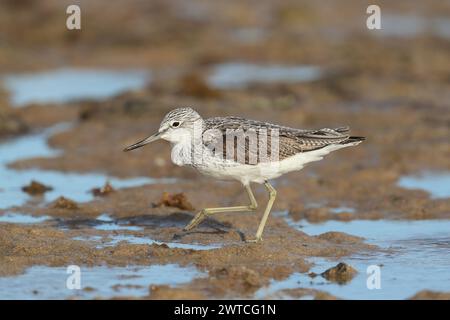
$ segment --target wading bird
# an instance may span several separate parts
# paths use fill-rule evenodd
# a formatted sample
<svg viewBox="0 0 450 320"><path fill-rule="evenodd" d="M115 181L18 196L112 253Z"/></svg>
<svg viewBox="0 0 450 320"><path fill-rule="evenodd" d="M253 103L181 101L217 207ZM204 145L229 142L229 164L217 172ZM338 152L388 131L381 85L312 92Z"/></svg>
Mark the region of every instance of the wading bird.
<svg viewBox="0 0 450 320"><path fill-rule="evenodd" d="M269 194L269 200L256 232L255 238L246 241L255 242L262 240L262 234L277 193L269 181L286 173L302 169L306 163L320 160L330 152L343 148L357 145L363 141L364 137L349 136L349 127L343 127L332 129L326 128L315 130L302 130L274 124L237 117L218 117L203 119L194 109L185 107L172 110L165 116L160 125L158 132L124 149L128 151L138 148L159 139L167 140L172 144L171 159L176 165L193 167L203 174L219 179L236 180L242 183L248 195L250 201L249 205L229 207L207 208L200 211L183 230L188 231L195 227L208 216L218 213L231 212L248 212L257 210L257 203L249 184L254 183L264 184Z"/></svg>

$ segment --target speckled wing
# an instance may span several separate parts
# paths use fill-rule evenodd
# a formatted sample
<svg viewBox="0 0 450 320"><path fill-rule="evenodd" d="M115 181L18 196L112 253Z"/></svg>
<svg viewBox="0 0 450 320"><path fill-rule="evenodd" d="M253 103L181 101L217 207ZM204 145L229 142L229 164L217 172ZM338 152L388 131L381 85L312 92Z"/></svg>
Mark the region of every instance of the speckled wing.
<svg viewBox="0 0 450 320"><path fill-rule="evenodd" d="M217 117L205 119L203 141L205 146L211 149L218 150L217 148L222 148L222 157L227 158L227 142L232 141L234 150L233 156L233 160L247 164L257 164L261 162L267 161L272 157L271 153L272 141L271 137L278 138L278 159L282 160L297 154L316 150L334 144L340 144L349 139L349 127L344 127L333 129L326 128L317 130L305 130L292 128L264 122L237 117ZM235 135L236 130L243 132L254 132L258 138L256 146L249 143L250 139L248 138L245 143L238 143L235 138L230 139L230 134ZM261 157L257 150L261 147L259 139L261 134L267 136L266 148L268 157ZM238 152L246 156L238 159Z"/></svg>

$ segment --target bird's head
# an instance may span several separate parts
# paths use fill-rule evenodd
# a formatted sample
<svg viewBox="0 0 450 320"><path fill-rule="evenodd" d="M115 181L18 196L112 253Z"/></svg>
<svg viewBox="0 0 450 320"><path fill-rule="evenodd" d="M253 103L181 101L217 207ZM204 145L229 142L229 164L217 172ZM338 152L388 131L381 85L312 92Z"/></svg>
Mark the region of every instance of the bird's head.
<svg viewBox="0 0 450 320"><path fill-rule="evenodd" d="M194 127L198 125L201 126L202 122L201 116L194 110L188 107L184 107L182 108L178 108L171 111L165 116L160 125L158 132L140 141L125 148L124 151L129 151L143 146L154 141L161 139L166 140L172 143L176 143L181 142L186 139L191 139L194 131Z"/></svg>

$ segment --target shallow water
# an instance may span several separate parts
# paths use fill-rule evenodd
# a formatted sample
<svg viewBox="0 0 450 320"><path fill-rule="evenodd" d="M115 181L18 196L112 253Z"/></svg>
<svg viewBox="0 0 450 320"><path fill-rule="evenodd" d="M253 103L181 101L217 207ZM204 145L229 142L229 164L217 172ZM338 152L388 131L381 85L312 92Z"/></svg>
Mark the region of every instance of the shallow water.
<svg viewBox="0 0 450 320"><path fill-rule="evenodd" d="M92 99L102 100L126 91L143 87L150 79L150 73L145 71L129 70L120 71L118 70L106 70L63 68L44 72L15 75L10 75L3 77L3 81L6 88L11 94L11 103L15 106L20 107L32 103L65 103L73 100Z"/></svg>
<svg viewBox="0 0 450 320"><path fill-rule="evenodd" d="M446 198L450 197L450 172L424 172L423 174L417 175L404 176L399 179L398 184L401 187L409 189L421 189L426 191L430 193L431 197L435 199L442 198Z"/></svg>
<svg viewBox="0 0 450 320"><path fill-rule="evenodd" d="M171 248L187 249L196 250L207 250L216 249L222 247L221 245L217 245L213 244L211 245L207 245L192 243L165 242L156 241L146 237L139 237L132 235L127 235L121 234L123 235L111 235L111 241L106 243L105 246L114 246L120 242L123 241L133 244L149 244L147 245L156 244L160 245L164 244Z"/></svg>
<svg viewBox="0 0 450 320"><path fill-rule="evenodd" d="M127 296L140 297L149 294L149 285L167 285L174 286L189 282L205 275L193 267L183 267L173 264L166 265L111 267L102 266L92 267L81 267L81 290L72 290L67 288L66 282L71 273L67 273L67 269L63 267L34 266L26 270L24 274L18 276L0 277L0 299L59 299L76 298L80 299L109 298L116 296Z"/></svg>
<svg viewBox="0 0 450 320"><path fill-rule="evenodd" d="M341 298L354 299L404 299L412 296L419 291L426 289L441 291L450 291L450 220L406 221L389 221L385 220L371 221L367 220L346 222L330 221L319 224L313 224L303 221L295 226L310 235L317 235L331 231L338 231L366 238L368 243L375 244L384 250L355 255L335 261L324 259L310 259L317 265L310 270L319 274L341 261L350 264L360 273L345 286L330 282L319 276L314 279L305 274L295 273L285 280L272 282L270 286L257 291L256 298L274 294L277 290L301 287L323 290ZM381 265L381 289L368 289L366 283L368 276L366 272L369 265Z"/></svg>
<svg viewBox="0 0 450 320"><path fill-rule="evenodd" d="M342 212L347 212L351 213L355 212L355 209L351 207L343 206L339 206L341 207L330 208L330 212L335 214L344 213Z"/></svg>
<svg viewBox="0 0 450 320"><path fill-rule="evenodd" d="M104 231L118 231L122 230L135 231L140 231L144 228L137 226L123 225L119 224L110 216L106 214L102 214L96 219L99 223L94 228L94 229Z"/></svg>
<svg viewBox="0 0 450 320"><path fill-rule="evenodd" d="M113 246L115 246L121 242L126 242L130 244L140 244L151 245L155 244L160 245L166 245L170 248L175 248L197 250L209 250L223 247L223 244L206 244L192 243L170 242L157 241L146 235L141 232L137 235L129 232L120 232L123 231L144 231L145 229L143 225L139 224L130 223L122 219L117 220L107 214L102 214L94 220L64 221L60 222L59 226L60 230L78 229L86 227L92 228L101 231L110 231L101 235L89 236L77 236L73 238L73 240L94 242L97 249Z"/></svg>
<svg viewBox="0 0 450 320"><path fill-rule="evenodd" d="M261 65L242 63L235 62L237 63L228 63L220 64L214 67L208 79L209 84L213 87L221 89L240 88L244 87L252 83L292 82L304 82L318 80L322 74L320 67L305 65L296 66L274 65Z"/></svg>
<svg viewBox="0 0 450 320"><path fill-rule="evenodd" d="M60 196L64 196L78 202L87 202L94 198L90 190L104 185L108 180L114 188L125 188L139 186L146 184L156 183L173 183L175 179L154 179L143 177L124 179L115 178L102 173L75 173L36 169L16 170L8 167L9 164L19 160L37 157L45 158L57 156L60 152L49 147L47 143L48 138L52 135L65 129L69 126L65 125L57 125L48 129L41 133L29 135L15 139L10 140L0 145L0 209L21 205L32 197L20 190L22 187L29 184L33 179L50 186L54 189L45 193L42 199L46 201L52 201Z"/></svg>
<svg viewBox="0 0 450 320"><path fill-rule="evenodd" d="M118 231L122 230L135 231L139 231L143 229L143 228L136 226L131 226L121 225L114 223L103 223L105 224L101 224L94 227L94 229L104 231Z"/></svg>
<svg viewBox="0 0 450 320"><path fill-rule="evenodd" d="M6 213L2 215L0 215L0 223L5 223L26 224L32 224L44 222L52 218L49 216L34 216L25 214L15 213Z"/></svg>
<svg viewBox="0 0 450 320"><path fill-rule="evenodd" d="M74 240L84 241L88 241L99 242L95 247L99 249L111 246L115 246L121 242L126 242L132 244L141 244L150 245L155 244L160 245L165 244L170 248L174 248L196 250L210 250L220 248L223 246L219 244L210 244L208 245L192 243L166 242L157 241L148 237L137 236L132 234L120 234L116 232L107 235L108 240L104 242L103 237L99 236L81 237L73 237ZM123 228L117 230L128 230ZM104 229L97 229L100 230L106 230Z"/></svg>

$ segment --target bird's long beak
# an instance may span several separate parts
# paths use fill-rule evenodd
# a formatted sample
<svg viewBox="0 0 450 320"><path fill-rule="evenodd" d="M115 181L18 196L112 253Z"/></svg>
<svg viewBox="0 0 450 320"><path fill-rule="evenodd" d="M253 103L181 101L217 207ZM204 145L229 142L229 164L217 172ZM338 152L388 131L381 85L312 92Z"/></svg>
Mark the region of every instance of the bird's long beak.
<svg viewBox="0 0 450 320"><path fill-rule="evenodd" d="M140 141L125 148L123 151L127 152L141 147L152 142L157 140L160 139L162 132L159 132L146 138Z"/></svg>

